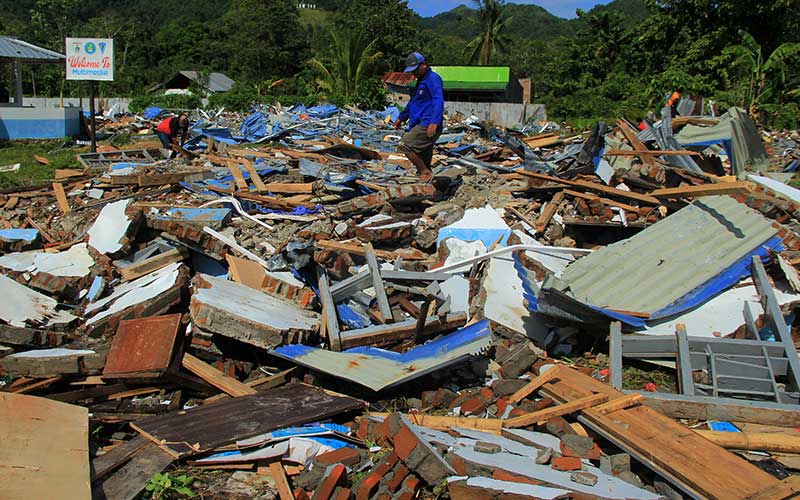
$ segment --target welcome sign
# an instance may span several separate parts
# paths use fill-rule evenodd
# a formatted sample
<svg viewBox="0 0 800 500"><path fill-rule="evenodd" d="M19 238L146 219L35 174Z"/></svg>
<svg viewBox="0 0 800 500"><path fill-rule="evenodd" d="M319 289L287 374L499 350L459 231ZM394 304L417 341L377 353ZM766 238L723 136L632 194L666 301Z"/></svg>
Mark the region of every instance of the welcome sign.
<svg viewBox="0 0 800 500"><path fill-rule="evenodd" d="M114 81L114 54L113 39L105 38L66 38L66 80L81 80Z"/></svg>

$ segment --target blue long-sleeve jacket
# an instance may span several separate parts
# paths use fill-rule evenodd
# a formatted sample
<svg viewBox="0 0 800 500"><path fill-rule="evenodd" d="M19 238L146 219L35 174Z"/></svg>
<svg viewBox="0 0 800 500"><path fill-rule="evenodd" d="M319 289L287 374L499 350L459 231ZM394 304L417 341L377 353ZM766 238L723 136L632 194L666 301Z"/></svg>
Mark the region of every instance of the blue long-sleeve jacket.
<svg viewBox="0 0 800 500"><path fill-rule="evenodd" d="M441 77L430 69L429 69L418 82L409 102L398 118L402 121L408 120L408 130L417 125L421 125L425 127L433 123L441 127L443 119L443 109L444 105L443 86Z"/></svg>

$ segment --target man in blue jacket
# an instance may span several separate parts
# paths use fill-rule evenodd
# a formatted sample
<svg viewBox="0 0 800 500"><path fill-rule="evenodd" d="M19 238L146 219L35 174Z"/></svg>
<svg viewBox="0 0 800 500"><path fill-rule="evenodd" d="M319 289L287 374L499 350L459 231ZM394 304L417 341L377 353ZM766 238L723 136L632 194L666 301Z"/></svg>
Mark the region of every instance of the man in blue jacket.
<svg viewBox="0 0 800 500"><path fill-rule="evenodd" d="M432 157L435 144L442 132L443 112L444 102L442 80L440 76L431 70L425 58L419 52L414 52L407 57L405 72L413 73L417 80L413 93L409 102L394 124L395 128L399 128L404 122L408 121L408 130L401 139L401 150L416 167L419 175L420 182L430 182L434 176L431 170Z"/></svg>

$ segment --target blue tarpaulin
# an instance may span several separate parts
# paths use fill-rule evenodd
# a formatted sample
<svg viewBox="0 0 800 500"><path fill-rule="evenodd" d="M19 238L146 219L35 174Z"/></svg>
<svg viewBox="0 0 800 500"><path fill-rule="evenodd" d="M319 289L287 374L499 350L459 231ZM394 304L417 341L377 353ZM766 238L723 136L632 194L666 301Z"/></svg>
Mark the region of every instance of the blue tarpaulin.
<svg viewBox="0 0 800 500"><path fill-rule="evenodd" d="M240 134L249 142L255 142L267 135L267 121L264 115L259 111L248 116L242 123L240 127Z"/></svg>
<svg viewBox="0 0 800 500"><path fill-rule="evenodd" d="M163 111L161 108L154 106L150 106L145 109L143 115L144 119L150 120L154 119L160 116Z"/></svg>

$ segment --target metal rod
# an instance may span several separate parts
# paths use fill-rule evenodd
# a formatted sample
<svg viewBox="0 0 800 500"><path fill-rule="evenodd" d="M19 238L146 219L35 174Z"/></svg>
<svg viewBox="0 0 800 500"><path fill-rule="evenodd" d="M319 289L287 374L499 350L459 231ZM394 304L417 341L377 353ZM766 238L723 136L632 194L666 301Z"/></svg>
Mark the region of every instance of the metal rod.
<svg viewBox="0 0 800 500"><path fill-rule="evenodd" d="M546 247L520 244L501 248L455 263L432 270L438 272L451 272L464 266L480 262L504 254L520 250L546 254L551 252L556 253L561 253L586 254L592 253L593 250L561 247Z"/></svg>

